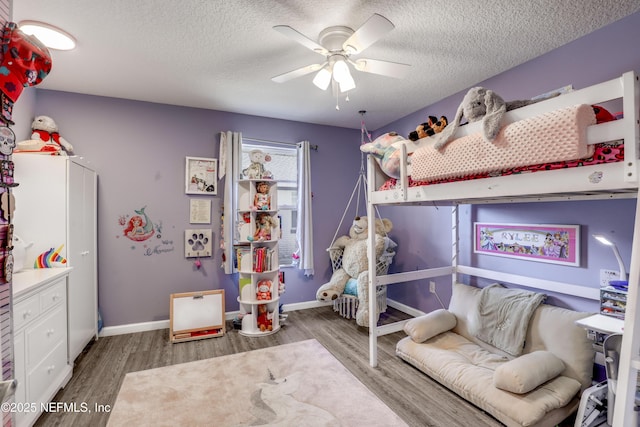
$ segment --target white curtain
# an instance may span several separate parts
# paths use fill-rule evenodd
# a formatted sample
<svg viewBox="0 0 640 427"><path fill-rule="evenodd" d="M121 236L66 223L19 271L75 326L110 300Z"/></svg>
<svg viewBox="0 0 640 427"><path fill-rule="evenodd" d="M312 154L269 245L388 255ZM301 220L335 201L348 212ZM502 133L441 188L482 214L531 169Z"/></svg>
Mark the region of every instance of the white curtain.
<svg viewBox="0 0 640 427"><path fill-rule="evenodd" d="M223 266L225 274L234 274L233 257L234 209L235 203L234 180L239 178L240 158L240 150L242 138L242 133L228 131L220 133L220 156L219 179L226 176L224 191L223 227L222 232L221 247L223 251Z"/></svg>
<svg viewBox="0 0 640 427"><path fill-rule="evenodd" d="M298 180L297 230L296 235L299 251L299 263L298 267L303 270L306 276L310 276L314 274L313 238L312 225L312 204L311 181L310 154L310 145L308 141L304 141L298 144Z"/></svg>

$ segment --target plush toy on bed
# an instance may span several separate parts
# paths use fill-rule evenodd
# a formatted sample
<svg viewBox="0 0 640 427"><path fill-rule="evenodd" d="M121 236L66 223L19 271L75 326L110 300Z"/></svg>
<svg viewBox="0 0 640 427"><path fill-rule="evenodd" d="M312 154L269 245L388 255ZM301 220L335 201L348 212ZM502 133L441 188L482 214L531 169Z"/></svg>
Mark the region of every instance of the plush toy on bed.
<svg viewBox="0 0 640 427"><path fill-rule="evenodd" d="M434 135L441 132L447 126L448 122L447 118L442 115L439 121L435 116L429 116L428 121L419 125L416 129L409 134L408 139L412 141L416 141L423 138Z"/></svg>
<svg viewBox="0 0 640 427"><path fill-rule="evenodd" d="M335 269L330 281L319 288L316 295L318 301L333 301L343 294L348 281L356 282L358 301L358 306L356 314L356 323L361 326L368 327L369 323L368 262L367 252L368 248L368 217L357 217L353 222L349 232L349 236L340 236L334 243L333 248L342 248L342 263L340 268ZM390 264L395 253L394 249L397 245L386 235L394 227L390 219L376 219L376 230L375 245L376 261L383 257ZM377 318L380 313L375 313Z"/></svg>
<svg viewBox="0 0 640 427"><path fill-rule="evenodd" d="M474 87L467 92L462 101L457 111L453 122L438 136L438 140L434 146L437 149L444 147L450 140L461 121L463 117L470 123L482 120L482 130L485 141L491 142L496 138L502 126L502 121L504 114L508 111L538 102L559 95L557 91L545 97L532 100L518 100L505 102L500 96L491 90L481 87Z"/></svg>
<svg viewBox="0 0 640 427"><path fill-rule="evenodd" d="M390 132L382 135L377 138L372 142L361 145L360 149L363 153L367 153L373 155L383 172L390 177L395 178L400 178L400 151L397 144L393 143L401 143L407 141L406 139L394 132Z"/></svg>
<svg viewBox="0 0 640 427"><path fill-rule="evenodd" d="M73 146L60 135L58 126L52 118L47 116L37 116L32 123L31 127L32 131L31 139L20 142L18 142L15 152L24 152L55 155L65 153L70 155L73 154Z"/></svg>

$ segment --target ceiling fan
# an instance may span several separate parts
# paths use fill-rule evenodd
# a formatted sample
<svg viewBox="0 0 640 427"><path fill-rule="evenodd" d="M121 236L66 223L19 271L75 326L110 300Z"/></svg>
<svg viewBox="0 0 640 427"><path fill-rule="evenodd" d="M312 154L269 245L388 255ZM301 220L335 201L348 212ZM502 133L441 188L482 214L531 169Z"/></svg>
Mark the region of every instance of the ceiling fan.
<svg viewBox="0 0 640 427"><path fill-rule="evenodd" d="M355 31L348 27L342 26L335 26L324 29L319 35L318 42L312 40L289 26L283 25L274 26L273 29L290 38L311 50L324 56L326 60L322 63L313 64L273 77L272 81L281 83L318 71L312 82L322 90L326 90L332 81L337 83L340 92L346 92L355 88L355 82L349 70L349 64L359 71L397 78L404 78L411 65L365 58L351 59L352 55L357 55L396 27L391 21L379 14L374 14L359 28Z"/></svg>

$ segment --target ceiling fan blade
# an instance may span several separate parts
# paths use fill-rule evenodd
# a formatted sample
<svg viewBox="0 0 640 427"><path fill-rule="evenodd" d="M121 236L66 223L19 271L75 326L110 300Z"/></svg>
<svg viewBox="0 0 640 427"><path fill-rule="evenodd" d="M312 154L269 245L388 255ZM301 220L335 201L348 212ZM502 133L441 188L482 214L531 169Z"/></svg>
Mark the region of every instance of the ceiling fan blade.
<svg viewBox="0 0 640 427"><path fill-rule="evenodd" d="M343 49L351 54L356 54L361 52L369 46L374 43L383 36L395 28L394 24L386 18L378 14L374 14L343 43Z"/></svg>
<svg viewBox="0 0 640 427"><path fill-rule="evenodd" d="M401 78L405 77L411 66L407 64L398 63L386 61L370 59L359 59L355 61L350 61L358 71L382 75L390 77Z"/></svg>
<svg viewBox="0 0 640 427"><path fill-rule="evenodd" d="M283 74L274 77L273 76L271 80L278 83L282 83L311 73L315 71L320 70L327 62L320 64L313 64L293 70Z"/></svg>
<svg viewBox="0 0 640 427"><path fill-rule="evenodd" d="M317 53L325 55L329 52L326 49L316 42L310 39L296 30L289 26L283 25L275 26L274 25L273 29L290 38L311 50Z"/></svg>

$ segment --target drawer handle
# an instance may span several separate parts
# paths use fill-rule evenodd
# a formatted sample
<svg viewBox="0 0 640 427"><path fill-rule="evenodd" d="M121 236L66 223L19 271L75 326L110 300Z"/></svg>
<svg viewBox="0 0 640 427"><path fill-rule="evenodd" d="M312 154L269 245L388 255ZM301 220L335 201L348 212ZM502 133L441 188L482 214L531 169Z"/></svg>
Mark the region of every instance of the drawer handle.
<svg viewBox="0 0 640 427"><path fill-rule="evenodd" d="M47 373L49 374L55 370L55 365L51 365L47 367Z"/></svg>
<svg viewBox="0 0 640 427"><path fill-rule="evenodd" d="M60 297L60 295L58 294L54 294L52 297L52 299L54 302L58 300Z"/></svg>
<svg viewBox="0 0 640 427"><path fill-rule="evenodd" d="M32 312L30 309L23 312L23 318L25 319L31 316Z"/></svg>
<svg viewBox="0 0 640 427"><path fill-rule="evenodd" d="M55 331L54 329L48 329L46 332L47 337L51 337L49 336L54 335Z"/></svg>

